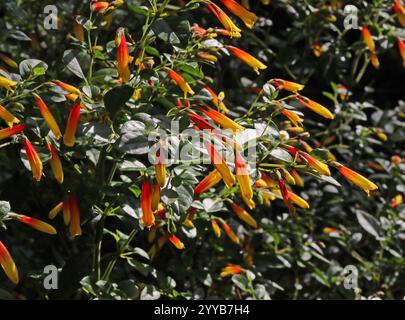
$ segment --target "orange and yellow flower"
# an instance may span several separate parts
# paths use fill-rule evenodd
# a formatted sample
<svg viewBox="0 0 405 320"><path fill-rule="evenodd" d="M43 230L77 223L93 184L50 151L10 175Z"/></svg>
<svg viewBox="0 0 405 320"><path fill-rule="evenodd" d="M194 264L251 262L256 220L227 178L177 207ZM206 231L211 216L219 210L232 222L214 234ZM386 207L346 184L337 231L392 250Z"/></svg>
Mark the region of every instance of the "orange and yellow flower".
<svg viewBox="0 0 405 320"><path fill-rule="evenodd" d="M102 14L106 12L109 6L109 2L103 1L98 1L94 2L93 0L93 3L91 5L91 10L97 13L101 13Z"/></svg>
<svg viewBox="0 0 405 320"><path fill-rule="evenodd" d="M404 68L405 66L405 43L402 39L399 38L397 39L398 47L403 63Z"/></svg>
<svg viewBox="0 0 405 320"><path fill-rule="evenodd" d="M214 170L203 179L197 186L194 190L194 195L199 195L203 193L213 187L217 184L222 180L222 178L220 174L217 170Z"/></svg>
<svg viewBox="0 0 405 320"><path fill-rule="evenodd" d="M201 111L211 119L219 125L227 129L231 130L235 132L240 131L246 129L225 115L211 108L207 107L205 108L200 108L199 110Z"/></svg>
<svg viewBox="0 0 405 320"><path fill-rule="evenodd" d="M17 82L11 80L2 76L0 76L0 87L2 87L9 91L10 91L14 92L13 87L17 85Z"/></svg>
<svg viewBox="0 0 405 320"><path fill-rule="evenodd" d="M180 88L183 92L184 94L184 98L187 98L188 93L189 94L193 95L195 93L190 86L182 76L173 70L172 70L168 68L164 68L164 69L168 74L171 79L175 81L175 82Z"/></svg>
<svg viewBox="0 0 405 320"><path fill-rule="evenodd" d="M80 117L80 111L81 107L80 103L76 103L73 107L70 113L67 124L64 136L64 144L69 147L73 147L76 141L76 137L75 137Z"/></svg>
<svg viewBox="0 0 405 320"><path fill-rule="evenodd" d="M228 49L238 58L242 61L244 62L254 69L254 71L258 74L260 74L260 70L263 70L267 68L267 66L257 59L243 50L240 49L232 46L227 46Z"/></svg>
<svg viewBox="0 0 405 320"><path fill-rule="evenodd" d="M236 244L239 244L240 242L239 238L236 235L228 224L224 222L222 222L222 228L227 235L231 240L233 242Z"/></svg>
<svg viewBox="0 0 405 320"><path fill-rule="evenodd" d="M284 202L287 206L291 215L294 216L296 215L296 210L292 203L292 199L290 197L289 191L288 191L284 181L282 178L279 178L278 180L278 184L280 192Z"/></svg>
<svg viewBox="0 0 405 320"><path fill-rule="evenodd" d="M295 181L295 185L300 186L298 187L302 187L304 186L304 182L303 180L299 174L296 170L293 170L290 172L293 177Z"/></svg>
<svg viewBox="0 0 405 320"><path fill-rule="evenodd" d="M2 61L10 67L16 69L18 68L18 64L12 59L6 55L1 53L0 54L0 60Z"/></svg>
<svg viewBox="0 0 405 320"><path fill-rule="evenodd" d="M313 45L312 43L312 47L311 45L314 55L318 58L322 55L323 51L322 46L316 43L314 43Z"/></svg>
<svg viewBox="0 0 405 320"><path fill-rule="evenodd" d="M18 284L19 280L19 276L17 268L9 252L2 242L0 240L0 264L7 276L14 284Z"/></svg>
<svg viewBox="0 0 405 320"><path fill-rule="evenodd" d="M218 6L211 2L212 3L208 5L208 7L213 13L221 23L224 27L230 34L231 37L235 37L237 38L241 37L241 32L242 30L237 27L233 22L229 16Z"/></svg>
<svg viewBox="0 0 405 320"><path fill-rule="evenodd" d="M282 79L274 79L274 81L273 81L277 87L280 87L281 89L295 93L304 89L305 87L305 86L291 81L287 81Z"/></svg>
<svg viewBox="0 0 405 320"><path fill-rule="evenodd" d="M72 195L70 195L68 201L69 201L70 221L70 235L73 237L78 236L82 234L80 216L80 212L76 197Z"/></svg>
<svg viewBox="0 0 405 320"><path fill-rule="evenodd" d="M168 239L178 250L182 250L185 249L185 245L184 244L178 237L174 235L170 235L168 238Z"/></svg>
<svg viewBox="0 0 405 320"><path fill-rule="evenodd" d="M79 89L73 86L58 80L54 80L53 83L54 83L61 88L66 91L70 93L69 94L65 94L65 97L70 100L73 101L75 101L80 97L81 93Z"/></svg>
<svg viewBox="0 0 405 320"><path fill-rule="evenodd" d="M377 56L374 52L371 52L370 55L370 59L372 64L375 69L379 69L380 68L380 64L379 60Z"/></svg>
<svg viewBox="0 0 405 320"><path fill-rule="evenodd" d="M128 48L125 36L125 32L123 28L119 28L117 31L115 40L117 49L117 55L118 73L121 80L124 83L128 82L130 78L129 61L130 61Z"/></svg>
<svg viewBox="0 0 405 320"><path fill-rule="evenodd" d="M24 146L26 153L27 158L29 162L32 173L33 176L36 181L40 181L41 180L43 167L42 162L37 152L31 143L28 139L25 139L23 143L24 143Z"/></svg>
<svg viewBox="0 0 405 320"><path fill-rule="evenodd" d="M296 99L302 104L316 113L328 119L334 119L334 115L326 108L318 103L308 98L303 96L300 96Z"/></svg>
<svg viewBox="0 0 405 320"><path fill-rule="evenodd" d="M295 112L290 110L284 109L282 109L278 106L275 106L275 109L281 109L280 113L283 115L287 118L292 122L294 126L298 127L302 126L302 122L305 121Z"/></svg>
<svg viewBox="0 0 405 320"><path fill-rule="evenodd" d="M402 204L403 204L403 196L400 194L397 195L392 199L390 203L390 207L394 208Z"/></svg>
<svg viewBox="0 0 405 320"><path fill-rule="evenodd" d="M142 185L140 203L141 201L142 215L142 221L144 226L149 229L155 224L155 217L152 210L152 198L151 196L152 192L152 188L150 183L148 179L144 179Z"/></svg>
<svg viewBox="0 0 405 320"><path fill-rule="evenodd" d="M235 1L233 0L220 0L225 7L232 13L240 18L248 28L252 29L257 19L257 16L253 13L249 11Z"/></svg>
<svg viewBox="0 0 405 320"><path fill-rule="evenodd" d="M222 278L227 277L233 275L242 273L244 270L241 266L233 264L228 264L227 266L223 268L220 274L220 275Z"/></svg>
<svg viewBox="0 0 405 320"><path fill-rule="evenodd" d="M253 192L252 185L250 177L247 166L244 159L243 158L236 150L235 152L235 170L236 176L239 186L242 197L242 199L246 202L250 209L253 209L255 206L253 200Z"/></svg>
<svg viewBox="0 0 405 320"><path fill-rule="evenodd" d="M240 219L245 222L249 225L254 228L257 228L257 223L255 219L246 211L235 203L232 203L231 206L233 211L238 217Z"/></svg>
<svg viewBox="0 0 405 320"><path fill-rule="evenodd" d="M339 163L335 162L336 165L340 173L347 179L355 184L361 188L369 195L370 191L372 191L378 189L378 186L371 181L366 178L358 173L350 169Z"/></svg>
<svg viewBox="0 0 405 320"><path fill-rule="evenodd" d="M151 185L151 207L152 211L156 211L158 208L160 201L160 187L158 183L155 183Z"/></svg>
<svg viewBox="0 0 405 320"><path fill-rule="evenodd" d="M28 216L22 215L17 215L17 214L12 217L19 221L39 231L49 234L54 235L57 233L54 227L49 224L37 219Z"/></svg>
<svg viewBox="0 0 405 320"><path fill-rule="evenodd" d="M63 210L63 206L64 204L63 202L59 202L56 206L51 209L48 215L49 219L54 219L58 214L59 213Z"/></svg>
<svg viewBox="0 0 405 320"><path fill-rule="evenodd" d="M77 39L81 42L84 42L84 29L81 24L80 25L77 21L77 16L79 15L74 15L73 18L73 31L76 38Z"/></svg>
<svg viewBox="0 0 405 320"><path fill-rule="evenodd" d="M213 101L214 105L218 108L218 110L225 113L229 112L229 110L224 103L220 100L218 96L209 86L205 86L204 88L211 94Z"/></svg>
<svg viewBox="0 0 405 320"><path fill-rule="evenodd" d="M166 165L164 159L164 158L161 154L160 150L158 150L156 154L157 160L156 158L157 164L156 162L155 167L156 179L158 183L162 188L165 186L166 182Z"/></svg>
<svg viewBox="0 0 405 320"><path fill-rule="evenodd" d="M401 4L400 0L395 0L393 4L393 8L397 16L397 18L402 27L405 28L405 9L403 5Z"/></svg>
<svg viewBox="0 0 405 320"><path fill-rule="evenodd" d="M221 236L221 230L216 220L212 219L214 220L211 220L211 225L214 233L216 237L220 238Z"/></svg>
<svg viewBox="0 0 405 320"><path fill-rule="evenodd" d="M0 118L4 120L10 128L11 127L16 123L18 123L21 121L18 119L5 108L4 107L0 105Z"/></svg>
<svg viewBox="0 0 405 320"><path fill-rule="evenodd" d="M55 148L52 144L48 143L47 147L51 154L50 165L55 178L60 184L62 184L64 180L64 174L61 161L57 152Z"/></svg>
<svg viewBox="0 0 405 320"><path fill-rule="evenodd" d="M55 135L56 139L60 139L62 136L61 132L57 123L55 119L47 106L41 98L40 96L34 93L33 95L34 95L36 101L40 112L43 118L54 135Z"/></svg>
<svg viewBox="0 0 405 320"><path fill-rule="evenodd" d="M63 216L64 224L68 226L71 220L71 215L69 199L63 202Z"/></svg>
<svg viewBox="0 0 405 320"><path fill-rule="evenodd" d="M199 115L191 112L188 113L188 114L191 120L197 125L199 129L214 130L215 128L207 121Z"/></svg>
<svg viewBox="0 0 405 320"><path fill-rule="evenodd" d="M368 28L364 25L362 27L362 32L363 40L366 45L367 46L369 51L373 53L374 51L375 53L375 43Z"/></svg>
<svg viewBox="0 0 405 320"><path fill-rule="evenodd" d="M224 182L228 188L235 184L236 181L235 177L226 163L219 152L215 149L214 145L210 143L205 141L204 143L209 155L211 159L211 162L214 166L221 176Z"/></svg>

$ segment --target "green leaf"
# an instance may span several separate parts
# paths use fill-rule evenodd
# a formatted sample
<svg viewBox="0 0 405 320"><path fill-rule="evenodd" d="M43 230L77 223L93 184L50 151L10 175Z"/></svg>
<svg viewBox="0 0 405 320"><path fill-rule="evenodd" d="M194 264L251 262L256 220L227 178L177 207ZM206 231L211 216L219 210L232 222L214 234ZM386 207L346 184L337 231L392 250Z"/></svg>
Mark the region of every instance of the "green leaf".
<svg viewBox="0 0 405 320"><path fill-rule="evenodd" d="M369 214L365 212L360 210L356 210L356 216L359 223L362 228L367 232L372 235L376 238L380 238L379 232L381 229L380 223L379 222L376 218Z"/></svg>
<svg viewBox="0 0 405 320"><path fill-rule="evenodd" d="M68 49L64 52L62 60L66 65L66 66L71 72L77 76L82 79L85 79L85 76L80 65L79 61L77 57L78 53L73 50Z"/></svg>
<svg viewBox="0 0 405 320"><path fill-rule="evenodd" d="M27 77L31 75L31 74L38 75L44 75L47 69L48 69L48 65L44 62L40 60L36 59L26 59L28 60L23 60L19 65L19 71L21 76L23 77Z"/></svg>
<svg viewBox="0 0 405 320"><path fill-rule="evenodd" d="M112 117L114 117L121 107L123 107L127 101L131 98L134 92L134 90L131 86L127 85L123 85L114 88L107 92L104 97L104 103L107 110L111 116Z"/></svg>

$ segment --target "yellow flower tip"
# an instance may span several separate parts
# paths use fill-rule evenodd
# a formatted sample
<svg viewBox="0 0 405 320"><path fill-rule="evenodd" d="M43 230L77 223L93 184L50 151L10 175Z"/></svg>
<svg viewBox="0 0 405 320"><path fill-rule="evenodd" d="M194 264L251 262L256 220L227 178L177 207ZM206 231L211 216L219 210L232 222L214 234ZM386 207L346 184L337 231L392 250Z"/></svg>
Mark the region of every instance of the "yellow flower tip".
<svg viewBox="0 0 405 320"><path fill-rule="evenodd" d="M264 70L268 67L263 63L248 53L238 48L231 46L227 46L228 49L238 58L242 61L244 62L254 69L254 71L258 74L260 74L260 70Z"/></svg>
<svg viewBox="0 0 405 320"><path fill-rule="evenodd" d="M257 224L256 220L246 211L235 203L232 203L231 206L233 211L238 217L240 219L245 222L249 225L253 227L253 228L257 228L258 225Z"/></svg>
<svg viewBox="0 0 405 320"><path fill-rule="evenodd" d="M2 242L0 240L0 264L7 276L14 284L18 284L19 280L19 276L17 268L9 252Z"/></svg>
<svg viewBox="0 0 405 320"><path fill-rule="evenodd" d="M232 13L240 18L248 28L252 29L257 20L257 16L253 13L249 11L235 1L233 0L221 0L222 4Z"/></svg>
<svg viewBox="0 0 405 320"><path fill-rule="evenodd" d="M184 244L178 237L174 235L170 235L168 239L178 250L183 250L185 249L185 245Z"/></svg>
<svg viewBox="0 0 405 320"><path fill-rule="evenodd" d="M297 98L299 102L316 113L328 119L334 119L334 115L326 108L318 103L303 96L300 96Z"/></svg>
<svg viewBox="0 0 405 320"><path fill-rule="evenodd" d="M276 79L272 80L276 86L281 88L284 90L289 91L295 93L304 89L305 87L304 85L296 83L291 81L287 81L282 79Z"/></svg>
<svg viewBox="0 0 405 320"><path fill-rule="evenodd" d="M307 201L294 193L290 191L288 191L288 193L289 199L301 208L305 209L309 209L310 207L310 206Z"/></svg>
<svg viewBox="0 0 405 320"><path fill-rule="evenodd" d="M191 228L195 228L195 227L193 223L190 219L188 219L188 218L184 220L183 225L187 227L193 229Z"/></svg>
<svg viewBox="0 0 405 320"><path fill-rule="evenodd" d="M4 120L10 128L14 126L13 125L18 123L21 121L18 119L5 108L4 107L0 105L0 118Z"/></svg>
<svg viewBox="0 0 405 320"><path fill-rule="evenodd" d="M59 213L63 210L63 202L58 203L54 208L52 208L48 215L49 219L54 219L57 215Z"/></svg>
<svg viewBox="0 0 405 320"><path fill-rule="evenodd" d="M344 177L353 183L361 188L369 195L370 191L377 190L378 186L371 181L366 178L358 173L338 163L336 163L339 171Z"/></svg>
<svg viewBox="0 0 405 320"><path fill-rule="evenodd" d="M228 264L227 266L223 268L220 274L221 277L224 278L233 275L242 273L244 270L243 268L238 265L232 264Z"/></svg>
<svg viewBox="0 0 405 320"><path fill-rule="evenodd" d="M222 222L222 228L227 235L231 240L233 242L238 245L240 244L240 240L239 239L230 227L229 225L224 222Z"/></svg>
<svg viewBox="0 0 405 320"><path fill-rule="evenodd" d="M17 82L11 80L3 76L0 76L0 87L2 87L9 91L14 92L13 87L17 85Z"/></svg>
<svg viewBox="0 0 405 320"><path fill-rule="evenodd" d="M37 230L47 234L54 235L57 233L54 227L49 224L37 219L23 215L19 215L15 218L19 221Z"/></svg>
<svg viewBox="0 0 405 320"><path fill-rule="evenodd" d="M149 229L155 224L155 217L152 210L152 187L150 183L147 179L145 179L142 184L141 193L141 200L140 198L142 213L142 222L145 227Z"/></svg>
<svg viewBox="0 0 405 320"><path fill-rule="evenodd" d="M212 228L216 237L219 238L221 237L221 230L216 220L211 220L211 222Z"/></svg>
<svg viewBox="0 0 405 320"><path fill-rule="evenodd" d="M25 139L23 143L26 153L27 158L29 162L33 177L36 181L40 181L42 177L43 164L37 152L31 143L28 139Z"/></svg>

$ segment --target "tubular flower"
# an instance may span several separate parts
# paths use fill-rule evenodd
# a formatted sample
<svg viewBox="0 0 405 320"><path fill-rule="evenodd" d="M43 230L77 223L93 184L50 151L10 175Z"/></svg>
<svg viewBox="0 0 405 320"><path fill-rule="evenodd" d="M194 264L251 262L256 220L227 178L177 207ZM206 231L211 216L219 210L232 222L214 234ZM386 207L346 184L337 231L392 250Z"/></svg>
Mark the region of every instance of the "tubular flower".
<svg viewBox="0 0 405 320"><path fill-rule="evenodd" d="M402 27L405 28L405 9L404 7L399 0L395 0L393 4L393 8L396 13L397 17L398 20Z"/></svg>
<svg viewBox="0 0 405 320"><path fill-rule="evenodd" d="M77 100L77 99L81 94L80 90L79 89L75 87L58 80L54 80L53 83L54 83L61 88L66 91L70 93L71 94L67 94L64 96L70 100L75 101Z"/></svg>
<svg viewBox="0 0 405 320"><path fill-rule="evenodd" d="M15 124L13 123L18 123L20 122L19 119L18 119L5 108L4 107L0 105L0 118L4 120L10 128L11 127Z"/></svg>
<svg viewBox="0 0 405 320"><path fill-rule="evenodd" d="M190 86L181 75L180 75L176 72L168 68L163 69L168 73L169 77L176 82L176 83L184 93L184 97L185 99L187 98L187 94L191 94L192 95L195 93Z"/></svg>
<svg viewBox="0 0 405 320"><path fill-rule="evenodd" d="M27 158L29 162L32 173L33 176L36 181L40 181L42 176L42 171L43 167L42 162L37 152L31 143L28 139L24 139L24 146L26 153Z"/></svg>
<svg viewBox="0 0 405 320"><path fill-rule="evenodd" d="M158 183L162 188L165 186L166 182L166 166L163 155L162 157L159 149L156 154L157 159L157 163L155 165L156 179Z"/></svg>
<svg viewBox="0 0 405 320"><path fill-rule="evenodd" d="M74 34L76 38L77 39L81 42L84 42L84 30L82 26L82 25L77 22L77 15L74 15L73 18L73 28Z"/></svg>
<svg viewBox="0 0 405 320"><path fill-rule="evenodd" d="M70 233L72 237L78 236L82 234L80 219L80 211L78 206L76 197L75 197L71 195L69 197L69 207L71 219L70 220Z"/></svg>
<svg viewBox="0 0 405 320"><path fill-rule="evenodd" d="M2 61L10 67L16 69L18 68L18 64L12 59L9 57L5 55L0 53L0 60Z"/></svg>
<svg viewBox="0 0 405 320"><path fill-rule="evenodd" d="M166 211L162 203L159 203L157 208L157 212L156 212L158 215L162 220L166 220Z"/></svg>
<svg viewBox="0 0 405 320"><path fill-rule="evenodd" d="M222 228L227 235L235 244L239 244L240 242L239 238L238 238L230 227L229 225L224 222L222 222Z"/></svg>
<svg viewBox="0 0 405 320"><path fill-rule="evenodd" d="M185 249L185 245L184 244L178 237L174 235L170 235L168 238L168 239L177 249L181 250Z"/></svg>
<svg viewBox="0 0 405 320"><path fill-rule="evenodd" d="M197 53L197 57L200 59L205 60L212 62L217 62L218 60L217 56L211 54L205 53L199 53L198 55Z"/></svg>
<svg viewBox="0 0 405 320"><path fill-rule="evenodd" d="M203 193L213 187L217 184L222 180L222 178L220 174L217 170L214 170L200 182L194 190L194 195L199 195Z"/></svg>
<svg viewBox="0 0 405 320"><path fill-rule="evenodd" d="M295 93L302 90L306 86L297 83L280 79L275 79L274 82L276 85L276 86L281 88L284 90L289 91Z"/></svg>
<svg viewBox="0 0 405 320"><path fill-rule="evenodd" d="M119 28L117 31L115 40L117 48L117 54L118 72L119 76L124 83L128 82L130 78L129 61L129 53L124 30L123 28Z"/></svg>
<svg viewBox="0 0 405 320"><path fill-rule="evenodd" d="M229 129L235 132L240 131L246 129L225 115L211 108L200 108L199 110L201 111L219 125L225 128L225 129Z"/></svg>
<svg viewBox="0 0 405 320"><path fill-rule="evenodd" d="M59 213L63 210L63 202L59 202L54 208L52 208L48 215L49 219L54 219L57 215Z"/></svg>
<svg viewBox="0 0 405 320"><path fill-rule="evenodd" d="M9 252L2 242L0 240L0 264L9 279L16 285L19 281L19 276L17 268Z"/></svg>
<svg viewBox="0 0 405 320"><path fill-rule="evenodd" d="M70 113L67 124L65 133L63 139L64 137L64 144L69 147L73 147L76 141L76 137L75 136L80 116L80 111L81 107L80 103L76 103L73 107Z"/></svg>
<svg viewBox="0 0 405 320"><path fill-rule="evenodd" d="M224 181L225 185L229 188L233 185L235 184L236 180L230 169L226 164L226 163L219 152L215 149L214 145L208 142L204 142L206 148L209 154L212 163L221 176Z"/></svg>
<svg viewBox="0 0 405 320"><path fill-rule="evenodd" d="M326 108L318 103L303 96L300 96L297 98L299 102L316 113L328 119L334 119L334 115Z"/></svg>
<svg viewBox="0 0 405 320"><path fill-rule="evenodd" d="M344 177L352 182L361 188L369 195L370 191L378 189L378 186L363 176L356 172L336 162L337 167L339 171Z"/></svg>
<svg viewBox="0 0 405 320"><path fill-rule="evenodd" d="M214 105L218 108L218 110L223 112L225 113L229 112L229 110L223 102L219 99L217 94L208 86L203 87L211 94L213 101Z"/></svg>
<svg viewBox="0 0 405 320"><path fill-rule="evenodd" d="M227 46L227 48L231 50L234 55L242 61L252 67L257 74L261 74L259 70L263 70L267 68L267 66L260 61L255 58L251 55L244 51L238 48L231 46Z"/></svg>
<svg viewBox="0 0 405 320"><path fill-rule="evenodd" d="M142 184L141 195L140 202L141 200L142 216L142 221L144 226L149 229L155 224L155 218L152 209L152 200L151 196L152 190L150 183L147 179L144 179Z"/></svg>
<svg viewBox="0 0 405 320"><path fill-rule="evenodd" d="M58 154L56 150L52 144L48 143L47 147L51 154L50 165L55 178L60 184L62 184L64 180L64 174L61 161Z"/></svg>
<svg viewBox="0 0 405 320"><path fill-rule="evenodd" d="M109 2L103 1L99 2L93 2L91 5L91 10L97 13L101 13L102 14L106 12L109 6Z"/></svg>
<svg viewBox="0 0 405 320"><path fill-rule="evenodd" d="M15 82L9 79L2 76L0 76L0 87L2 87L9 91L15 92L14 91L12 87L13 87L17 85L17 82Z"/></svg>
<svg viewBox="0 0 405 320"><path fill-rule="evenodd" d="M12 136L19 133L24 130L28 128L26 125L22 124L20 125L16 125L10 128L8 128L0 130L0 140L2 140Z"/></svg>
<svg viewBox="0 0 405 320"><path fill-rule="evenodd" d="M253 228L257 228L257 223L255 219L246 211L235 203L232 203L231 206L233 211L238 217L240 219L245 222L249 225L253 227Z"/></svg>
<svg viewBox="0 0 405 320"><path fill-rule="evenodd" d="M290 173L289 171L283 168L280 168L280 171L285 179L286 179L289 184L295 185L296 183L294 178Z"/></svg>
<svg viewBox="0 0 405 320"><path fill-rule="evenodd" d="M293 177L295 181L295 184L300 187L303 187L304 185L304 183L301 177L297 171L295 170L293 170L290 172Z"/></svg>
<svg viewBox="0 0 405 320"><path fill-rule="evenodd" d="M368 28L364 25L362 27L362 32L363 40L366 45L367 46L369 51L373 53L374 51L375 53L375 45L374 40L373 40L370 32Z"/></svg>
<svg viewBox="0 0 405 320"><path fill-rule="evenodd" d="M301 157L305 159L311 167L315 169L316 171L322 175L331 176L330 171L327 165L324 163L313 157L307 153L303 152L300 153Z"/></svg>
<svg viewBox="0 0 405 320"><path fill-rule="evenodd" d="M405 66L405 42L399 38L398 37L397 44L398 42L398 47L403 63L404 68Z"/></svg>
<svg viewBox="0 0 405 320"><path fill-rule="evenodd" d="M188 112L190 118L199 128L200 129L214 130L215 128L207 121L203 118L197 114L189 112L189 114Z"/></svg>
<svg viewBox="0 0 405 320"><path fill-rule="evenodd" d="M54 235L57 233L54 227L49 224L37 219L23 215L17 215L16 214L15 219L39 231L49 234Z"/></svg>
<svg viewBox="0 0 405 320"><path fill-rule="evenodd" d="M300 207L300 208L307 209L310 207L306 200L305 200L299 196L294 193L290 191L286 191L288 192L288 196L290 200Z"/></svg>
<svg viewBox="0 0 405 320"><path fill-rule="evenodd" d="M214 233L216 237L220 238L221 236L221 230L216 220L211 220L211 225Z"/></svg>
<svg viewBox="0 0 405 320"><path fill-rule="evenodd" d="M252 185L249 174L247 166L244 159L243 158L236 150L235 153L235 170L236 176L242 196L243 198L248 200L249 203L253 198L253 192Z"/></svg>
<svg viewBox="0 0 405 320"><path fill-rule="evenodd" d="M375 69L379 69L380 65L379 59L378 59L377 55L373 52L371 52L370 55L370 59L372 64Z"/></svg>
<svg viewBox="0 0 405 320"><path fill-rule="evenodd" d="M218 6L213 3L212 3L208 5L208 7L213 13L221 23L224 27L230 34L231 37L235 37L237 38L241 37L241 32L242 30L237 27L233 22L229 16Z"/></svg>
<svg viewBox="0 0 405 320"><path fill-rule="evenodd" d="M224 278L233 275L242 273L244 270L243 268L238 265L232 264L228 264L227 266L223 268L220 274L221 277Z"/></svg>
<svg viewBox="0 0 405 320"><path fill-rule="evenodd" d="M311 47L315 56L318 58L322 55L323 51L322 46L318 44L314 43Z"/></svg>
<svg viewBox="0 0 405 320"><path fill-rule="evenodd" d="M45 103L44 102L39 95L35 94L33 94L35 98L40 112L43 118L54 135L55 135L56 139L60 139L62 136L61 132L57 123L55 119Z"/></svg>
<svg viewBox="0 0 405 320"><path fill-rule="evenodd" d="M390 205L390 207L394 208L402 204L403 204L403 196L400 194L399 194L395 196L392 200L389 205Z"/></svg>
<svg viewBox="0 0 405 320"><path fill-rule="evenodd" d="M240 5L235 1L233 0L221 0L222 4L232 13L240 18L248 28L252 29L257 19L257 16Z"/></svg>
<svg viewBox="0 0 405 320"><path fill-rule="evenodd" d="M291 215L295 217L296 211L291 201L289 192L286 187L285 183L283 179L279 178L278 181L279 188L283 199L288 208Z"/></svg>

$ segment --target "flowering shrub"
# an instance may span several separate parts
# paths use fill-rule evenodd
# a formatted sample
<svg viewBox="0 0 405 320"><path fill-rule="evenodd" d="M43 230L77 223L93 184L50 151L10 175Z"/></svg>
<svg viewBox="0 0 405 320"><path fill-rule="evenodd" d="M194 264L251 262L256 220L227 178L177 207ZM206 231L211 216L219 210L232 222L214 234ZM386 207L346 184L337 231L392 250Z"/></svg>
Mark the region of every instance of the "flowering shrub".
<svg viewBox="0 0 405 320"><path fill-rule="evenodd" d="M47 29L42 20L47 18L41 1L17 3L11 0L2 5L7 9L3 24L0 84L1 154L0 262L6 278L2 276L0 292L3 297L109 299L204 298L329 298L362 296L357 285L349 290L342 287L345 265L355 265L359 271L367 295L386 291L389 298L398 298L401 278L403 225L401 216L404 179L399 143L403 138L403 106L381 112L368 91L359 93L363 80L372 81L375 76L366 72L369 64L382 70L385 64L379 62L380 50L391 50L393 36L405 18L405 10L397 0L392 8L377 1L360 12L364 23L358 40L347 40L338 26L339 15L344 18L343 2L335 1L325 7L314 1L292 4L285 1L238 2L233 0L149 1L67 1L57 6L56 28ZM59 269L58 290L43 288L44 266L53 264ZM271 17L278 12L288 26L273 26L281 32L272 35ZM395 39L403 60L405 48L400 38ZM373 237L362 241L359 225ZM312 80L318 68L324 71L321 79ZM373 39L374 27L380 34L377 45ZM35 229L31 234L18 221Z"/></svg>

